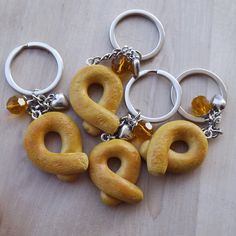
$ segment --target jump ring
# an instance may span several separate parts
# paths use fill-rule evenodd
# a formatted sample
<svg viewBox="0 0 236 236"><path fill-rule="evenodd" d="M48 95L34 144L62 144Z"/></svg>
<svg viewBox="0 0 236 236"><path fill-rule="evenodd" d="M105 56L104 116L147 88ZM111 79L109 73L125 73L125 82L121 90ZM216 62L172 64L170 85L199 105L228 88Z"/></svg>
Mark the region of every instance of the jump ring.
<svg viewBox="0 0 236 236"><path fill-rule="evenodd" d="M147 11L139 9L131 9L133 10L128 10L122 13L115 18L112 23L110 27L110 41L113 47L116 48L121 48L116 40L115 29L120 21L125 18L129 16L136 15L142 16L152 21L155 25L159 33L159 40L155 48L150 52L142 56L142 60L146 60L151 58L158 54L161 49L162 45L163 46L165 34L163 26L156 16Z"/></svg>
<svg viewBox="0 0 236 236"><path fill-rule="evenodd" d="M141 119L149 122L153 122L155 123L162 122L168 119L176 113L179 108L181 101L182 94L182 90L180 85L178 82L172 75L165 71L158 69L160 70L145 70L141 71L138 77L132 77L127 84L125 90L125 102L127 107L129 111L132 115L137 116L139 113L134 107L131 102L130 97L130 90L132 86L137 80L142 78L146 75L150 73L155 73L158 77L158 75L162 76L166 78L171 82L173 87L174 87L176 94L176 99L174 103L174 105L170 112L162 116L153 118L154 117L148 117L143 115L139 115Z"/></svg>
<svg viewBox="0 0 236 236"><path fill-rule="evenodd" d="M60 55L57 51L57 50L53 48L47 44L40 42L29 42L29 43L19 46L12 50L8 56L5 65L5 76L7 81L12 88L18 92L25 95L29 95L36 94L34 95L44 94L56 87L61 78L63 69L63 61ZM33 48L37 48L45 50L52 54L55 59L56 60L58 69L57 70L57 74L54 80L47 88L34 90L33 91L21 88L14 80L11 73L11 65L13 61L19 53L26 49L30 49Z"/></svg>

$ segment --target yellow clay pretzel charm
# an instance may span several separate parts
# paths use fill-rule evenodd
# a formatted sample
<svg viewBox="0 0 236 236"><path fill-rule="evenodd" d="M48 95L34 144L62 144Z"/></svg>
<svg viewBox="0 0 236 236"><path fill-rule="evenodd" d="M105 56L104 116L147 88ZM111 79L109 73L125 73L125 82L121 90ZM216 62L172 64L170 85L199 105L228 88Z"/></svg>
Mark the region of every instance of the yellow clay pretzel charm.
<svg viewBox="0 0 236 236"><path fill-rule="evenodd" d="M119 125L119 118L114 114L117 110L119 106L120 102L122 98L123 90L122 84L118 76L114 73L108 68L104 66L100 65L93 65L84 68L80 70L74 78L71 83L70 90L70 101L72 106L75 111L81 118L85 120L83 126L88 133L95 136L99 134L101 130L105 132L113 134L117 129ZM88 87L93 84L102 84L104 91L102 97L98 103L94 102L88 95Z"/></svg>
<svg viewBox="0 0 236 236"><path fill-rule="evenodd" d="M153 135L150 141L145 141L141 147L140 152L143 157L147 162L147 167L150 174L154 175L163 174L167 171L173 173L180 173L188 171L193 169L200 165L204 159L207 153L208 149L208 142L204 134L200 128L196 125L188 121L180 120L176 121L169 122L160 127ZM178 153L170 149L172 143L176 141L183 141L187 143L188 147L188 151L185 153Z"/></svg>
<svg viewBox="0 0 236 236"><path fill-rule="evenodd" d="M101 143L94 147L90 155L90 159L89 172L91 178L94 183L101 191L101 198L104 203L108 205L116 205L123 201L129 203L137 203L143 199L143 192L135 184L139 176L141 164L141 159L138 152L134 146L126 141L117 139ZM107 164L108 159L113 157L118 157L121 161L121 166L115 174L112 170L110 170Z"/></svg>
<svg viewBox="0 0 236 236"><path fill-rule="evenodd" d="M72 121L70 117L60 112L48 112L32 122L28 127L25 134L24 143L29 159L38 167L44 171L53 174L57 175L58 178L65 181L71 181L75 180L79 173L85 171L88 167L88 159L86 154L82 152L82 144L79 130L76 124ZM46 147L44 141L45 135L49 132L56 132L60 135L62 140L62 144L61 153L54 153L49 151Z"/></svg>

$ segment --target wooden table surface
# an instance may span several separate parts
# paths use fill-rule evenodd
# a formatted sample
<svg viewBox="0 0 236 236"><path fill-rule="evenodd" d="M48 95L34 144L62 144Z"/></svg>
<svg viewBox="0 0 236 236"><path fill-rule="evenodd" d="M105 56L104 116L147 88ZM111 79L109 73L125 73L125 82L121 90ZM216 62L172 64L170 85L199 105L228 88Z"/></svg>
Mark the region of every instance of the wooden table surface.
<svg viewBox="0 0 236 236"><path fill-rule="evenodd" d="M234 117L235 117L236 87L235 77L236 73L236 2L231 0L190 0L168 0L127 1L87 0L33 0L0 0L0 66L1 70L0 91L1 106L0 121L1 154L0 159L0 235L18 236L67 235L91 236L126 235L133 236L142 235L155 236L159 235L179 236L236 235L236 166L235 149L236 141ZM28 159L22 145L24 132L30 121L30 116L17 117L10 114L4 107L8 98L16 93L4 80L4 63L9 52L18 45L31 41L40 41L48 43L59 51L64 61L65 67L62 80L55 91L61 91L67 94L70 82L77 70L85 65L85 60L89 57L104 54L112 50L109 40L108 33L111 22L121 12L134 8L146 9L156 15L163 24L166 32L165 44L158 56L142 64L142 68L161 68L177 76L186 69L200 67L212 70L220 76L228 86L228 104L223 114L222 125L225 134L209 142L209 154L201 167L190 173L181 175L167 175L160 177L149 176L144 162L138 184L143 189L145 198L142 202L136 205L123 204L114 208L107 207L101 203L98 190L91 182L87 173L81 174L79 180L73 184L61 182L54 176L39 171ZM56 67L54 60L46 53L39 50L25 50L13 64L13 76L20 85L30 89L38 88L48 85L55 75ZM170 96L170 85L165 81L149 77L135 85L132 91L132 100L144 113L150 115L163 114L171 108ZM147 20L137 17L133 17L121 22L117 29L117 36L120 43L130 45L144 53L150 50L157 43L158 36L154 26ZM217 92L217 88L213 82L197 75L183 83L183 105L188 108L194 96L203 94L210 98ZM71 109L68 113L76 121L82 132L85 152L89 153L92 147L99 142L99 138L92 138L82 130L81 121ZM59 136L51 134L45 139L50 150L58 151L60 146ZM93 87L90 91L92 97L98 99L102 92L101 88ZM127 108L122 104L119 114L125 114ZM182 119L177 114L173 119Z"/></svg>

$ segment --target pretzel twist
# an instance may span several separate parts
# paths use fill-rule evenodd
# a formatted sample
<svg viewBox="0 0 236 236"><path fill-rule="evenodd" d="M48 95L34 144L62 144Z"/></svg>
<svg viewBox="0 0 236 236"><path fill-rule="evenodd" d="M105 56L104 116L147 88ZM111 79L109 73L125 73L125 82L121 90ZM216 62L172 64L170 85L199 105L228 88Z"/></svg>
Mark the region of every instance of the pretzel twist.
<svg viewBox="0 0 236 236"><path fill-rule="evenodd" d="M160 127L153 135L150 141L145 141L140 148L140 152L142 156L147 162L147 167L150 174L154 175L163 174L167 171L173 173L182 173L196 168L202 163L206 156L208 149L208 142L205 136L200 128L196 125L191 122L182 120L175 121L169 122ZM177 141L183 141L187 143L188 147L188 151L184 153L178 153L174 151L170 148L172 143Z"/></svg>
<svg viewBox="0 0 236 236"><path fill-rule="evenodd" d="M90 155L90 159L89 172L91 178L93 182L101 191L101 198L104 203L108 205L116 205L122 202L133 203L137 203L143 199L143 192L135 184L138 178L140 171L141 163L141 159L139 154L135 147L131 144L126 141L122 140L115 139L113 140L101 143L94 147ZM114 173L107 165L108 159L113 157L118 157L121 161L121 165L119 169Z"/></svg>
<svg viewBox="0 0 236 236"><path fill-rule="evenodd" d="M86 154L82 152L82 145L79 128L77 126L69 116L60 112L48 112L32 122L28 127L26 131L24 141L24 145L28 155L29 159L38 167L44 171L49 173L54 174L60 179L66 181L71 181L75 180L79 173L85 171L88 167L88 158ZM48 150L45 145L44 141L45 135L50 132L55 132L59 134L62 140L62 144L61 153L55 153Z"/></svg>
<svg viewBox="0 0 236 236"><path fill-rule="evenodd" d="M74 78L71 83L70 90L70 101L73 108L78 115L84 120L83 125L84 129L90 134L95 136L99 134L101 130L105 132L113 134L117 129L119 125L119 118L115 114L120 104L122 98L123 90L122 84L119 77L108 68L104 66L100 65L94 65L85 67L78 72ZM94 102L88 95L88 87L93 84L98 84L102 85L104 90L101 98L98 103Z"/></svg>

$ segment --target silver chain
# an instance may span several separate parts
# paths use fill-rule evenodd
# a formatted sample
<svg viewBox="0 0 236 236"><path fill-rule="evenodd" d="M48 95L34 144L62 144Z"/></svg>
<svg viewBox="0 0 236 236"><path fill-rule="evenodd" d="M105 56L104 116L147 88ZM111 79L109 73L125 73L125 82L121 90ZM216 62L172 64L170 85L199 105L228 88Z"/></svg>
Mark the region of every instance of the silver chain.
<svg viewBox="0 0 236 236"><path fill-rule="evenodd" d="M205 135L207 139L216 138L219 134L223 134L223 132L218 126L221 121L221 116L222 110L218 108L215 107L209 112L205 119L208 123L208 125L202 129L202 130Z"/></svg>
<svg viewBox="0 0 236 236"><path fill-rule="evenodd" d="M122 55L126 56L127 60L132 62L133 61L136 59L137 59L140 61L142 57L140 52L136 51L137 50L132 49L132 47L125 46L119 49L115 49L110 53L108 53L103 56L102 57L98 56L92 58L88 58L86 62L89 65L94 65L99 64L103 61L112 60L110 59L116 58Z"/></svg>
<svg viewBox="0 0 236 236"><path fill-rule="evenodd" d="M67 98L61 93L50 94L46 96L42 94L36 95L34 91L31 96L27 97L25 96L24 98L26 99L28 106L28 112L34 120L38 118L45 113L51 111L56 110L57 111L63 110L69 107L69 104Z"/></svg>
<svg viewBox="0 0 236 236"><path fill-rule="evenodd" d="M103 133L101 136L101 140L104 141L108 141L112 139L120 139L129 140L133 138L133 134L132 132L134 128L135 127L136 127L141 120L140 115L140 111L137 116L135 116L129 113L127 115L120 118L120 124L116 133L112 135L113 134Z"/></svg>
<svg viewBox="0 0 236 236"><path fill-rule="evenodd" d="M48 96L42 95L38 95L32 94L32 96L25 98L27 99L28 107L28 112L34 120L38 118L43 114L51 110L51 103L53 100L55 96L55 94L49 94Z"/></svg>
<svg viewBox="0 0 236 236"><path fill-rule="evenodd" d="M133 138L133 130L138 124L138 123L143 120L140 118L140 113L136 116L135 116L129 113L127 115L120 118L120 124L117 130L114 134L103 133L101 136L101 140L104 141L108 141L114 139L120 139L129 140ZM205 119L208 123L206 127L202 128L202 130L207 139L216 138L218 135L223 133L223 132L218 126L221 120L221 116L222 110L216 107L215 107L206 115Z"/></svg>

